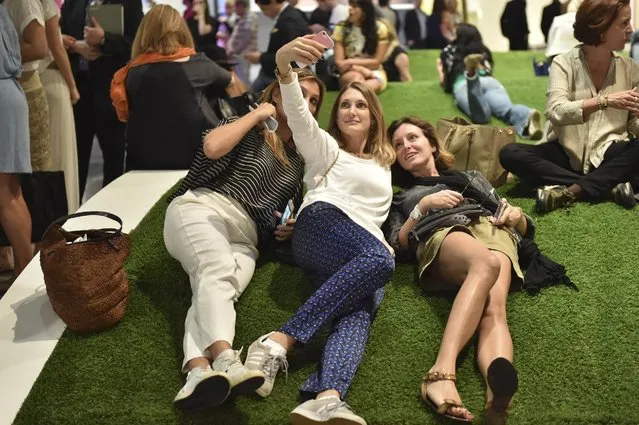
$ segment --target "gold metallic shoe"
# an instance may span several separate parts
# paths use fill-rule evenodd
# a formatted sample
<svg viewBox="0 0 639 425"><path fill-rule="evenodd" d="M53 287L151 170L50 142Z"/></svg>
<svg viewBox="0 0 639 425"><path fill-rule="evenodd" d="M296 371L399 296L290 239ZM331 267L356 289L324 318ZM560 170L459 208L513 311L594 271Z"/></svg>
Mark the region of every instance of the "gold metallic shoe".
<svg viewBox="0 0 639 425"><path fill-rule="evenodd" d="M470 413L466 407L461 403L451 399L444 399L443 403L436 405L427 394L427 388L429 383L445 380L456 382L456 375L454 374L435 372L429 372L422 378L421 391L421 396L424 402L436 413L448 419L459 422L472 423L473 419L454 415L448 412L450 408L458 408L465 409L470 416Z"/></svg>

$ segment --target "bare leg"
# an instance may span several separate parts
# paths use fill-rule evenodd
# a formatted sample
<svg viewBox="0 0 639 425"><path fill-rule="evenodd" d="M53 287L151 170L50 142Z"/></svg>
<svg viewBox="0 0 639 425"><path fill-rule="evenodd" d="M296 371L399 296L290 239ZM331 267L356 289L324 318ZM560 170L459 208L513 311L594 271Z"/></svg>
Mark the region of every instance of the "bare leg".
<svg viewBox="0 0 639 425"><path fill-rule="evenodd" d="M485 246L465 232L452 232L444 239L431 270L432 275L442 281L461 286L453 304L444 333L436 361L430 371L454 374L457 356L474 333L479 323L488 294L499 276L500 262ZM428 384L427 391L428 397L438 406L446 399L461 400L453 381L439 381ZM451 408L447 413L469 419L473 416L465 408Z"/></svg>
<svg viewBox="0 0 639 425"><path fill-rule="evenodd" d="M500 357L505 358L511 362L513 361L513 346L511 337L508 326L506 312L506 302L511 281L511 261L504 253L492 251L499 260L501 267L497 281L491 290L484 312L479 325L479 338L477 352L477 361L480 371L486 380L488 368L492 361ZM492 392L487 384L486 400L488 404L493 398Z"/></svg>
<svg viewBox="0 0 639 425"><path fill-rule="evenodd" d="M363 75L359 72L350 70L340 76L340 86L342 86L346 85L351 82L358 81L359 81L363 82L365 79Z"/></svg>
<svg viewBox="0 0 639 425"><path fill-rule="evenodd" d="M409 58L407 54L401 52L395 59L394 63L400 74L400 78L402 82L409 82L413 81L412 76L410 72L410 67Z"/></svg>
<svg viewBox="0 0 639 425"><path fill-rule="evenodd" d="M15 174L0 173L0 223L13 249L14 259L14 272L16 276L20 274L30 261L33 255L31 244L31 230L32 228L31 217L23 197L20 184L19 176Z"/></svg>

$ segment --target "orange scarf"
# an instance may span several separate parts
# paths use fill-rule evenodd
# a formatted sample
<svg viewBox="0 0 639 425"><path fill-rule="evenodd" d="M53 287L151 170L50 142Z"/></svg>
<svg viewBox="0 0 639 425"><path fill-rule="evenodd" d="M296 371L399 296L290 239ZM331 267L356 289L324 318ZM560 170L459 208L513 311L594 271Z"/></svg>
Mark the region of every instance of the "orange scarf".
<svg viewBox="0 0 639 425"><path fill-rule="evenodd" d="M125 84L129 69L140 65L152 63L173 61L197 54L193 48L181 48L171 55L163 55L157 52L147 53L143 53L116 72L111 82L110 95L119 120L123 122L128 122L128 103Z"/></svg>

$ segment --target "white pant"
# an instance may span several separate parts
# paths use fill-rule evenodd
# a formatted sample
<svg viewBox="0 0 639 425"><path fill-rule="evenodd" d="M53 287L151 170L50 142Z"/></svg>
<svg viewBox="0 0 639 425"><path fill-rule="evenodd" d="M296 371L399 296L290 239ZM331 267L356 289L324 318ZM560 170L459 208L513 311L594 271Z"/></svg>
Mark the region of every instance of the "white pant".
<svg viewBox="0 0 639 425"><path fill-rule="evenodd" d="M164 229L164 241L169 254L177 259L189 276L192 290L192 303L187 313L183 345L184 353L183 369L189 360L199 357L212 358L206 349L216 341L226 341L232 345L234 339L236 315L234 306L252 278L258 253L257 246L257 226L238 202L208 189L196 189L174 199L168 207L165 218Z"/></svg>

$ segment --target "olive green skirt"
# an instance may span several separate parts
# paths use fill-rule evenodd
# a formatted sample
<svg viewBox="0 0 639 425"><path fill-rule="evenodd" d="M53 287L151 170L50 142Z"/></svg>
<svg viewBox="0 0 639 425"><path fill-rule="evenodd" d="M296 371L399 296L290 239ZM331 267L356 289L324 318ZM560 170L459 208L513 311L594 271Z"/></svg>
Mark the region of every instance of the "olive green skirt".
<svg viewBox="0 0 639 425"><path fill-rule="evenodd" d="M512 277L511 288L520 286L523 279L523 274L519 264L517 249L517 239L511 230L495 226L490 222L488 217L483 216L468 225L455 225L438 230L426 241L420 244L417 249L418 275L426 290L457 290L458 288L434 279L428 272L429 267L435 259L442 243L448 234L455 231L461 231L469 234L479 241L490 250L501 252L511 260L512 268Z"/></svg>

